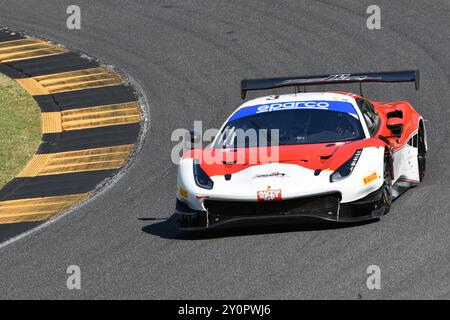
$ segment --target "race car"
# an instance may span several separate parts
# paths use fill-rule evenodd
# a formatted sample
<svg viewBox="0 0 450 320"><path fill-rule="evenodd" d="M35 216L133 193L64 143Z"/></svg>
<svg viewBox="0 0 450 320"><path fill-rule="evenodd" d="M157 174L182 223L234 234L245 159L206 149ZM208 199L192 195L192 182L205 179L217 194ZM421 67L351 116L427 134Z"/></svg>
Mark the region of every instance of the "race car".
<svg viewBox="0 0 450 320"><path fill-rule="evenodd" d="M383 102L370 101L361 94L342 92L305 92L304 87L313 85L356 83L373 82L415 82L416 91L419 86L419 70L403 71L380 72L242 80L241 85L242 99L249 90L266 90L291 86L297 88L293 94L271 95L246 101L230 115L211 144L186 151L179 163L176 212L179 229L188 231L212 229L230 225L243 225L265 223L292 222L306 217L338 222L353 222L380 218L390 210L392 201L407 189L418 184L425 176L427 145L424 118L407 101ZM263 133L267 135L252 135L247 132Z"/></svg>

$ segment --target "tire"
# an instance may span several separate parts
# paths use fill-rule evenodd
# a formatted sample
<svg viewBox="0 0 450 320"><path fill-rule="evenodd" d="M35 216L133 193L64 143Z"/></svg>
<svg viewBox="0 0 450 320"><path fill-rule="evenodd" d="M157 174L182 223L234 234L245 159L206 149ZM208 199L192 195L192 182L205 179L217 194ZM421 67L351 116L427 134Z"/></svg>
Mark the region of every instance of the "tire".
<svg viewBox="0 0 450 320"><path fill-rule="evenodd" d="M382 202L385 209L384 214L386 214L390 211L392 202L392 180L389 163L386 158L384 162L384 182L382 186L383 191L382 194Z"/></svg>
<svg viewBox="0 0 450 320"><path fill-rule="evenodd" d="M419 125L418 138L418 161L419 181L423 181L425 175L426 169L426 154L425 139L425 135L423 131L423 127Z"/></svg>

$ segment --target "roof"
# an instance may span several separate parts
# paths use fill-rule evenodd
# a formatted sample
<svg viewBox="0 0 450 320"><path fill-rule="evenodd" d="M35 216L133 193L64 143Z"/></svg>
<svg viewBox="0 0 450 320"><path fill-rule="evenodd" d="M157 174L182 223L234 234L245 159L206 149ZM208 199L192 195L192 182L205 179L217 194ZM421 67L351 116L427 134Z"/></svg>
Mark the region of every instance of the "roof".
<svg viewBox="0 0 450 320"><path fill-rule="evenodd" d="M331 92L309 92L307 93L296 93L292 94L272 95L260 97L247 101L240 106L236 110L247 107L257 105L272 103L294 101L326 100L333 101L344 101L348 102L353 103L355 102L354 98L345 93Z"/></svg>

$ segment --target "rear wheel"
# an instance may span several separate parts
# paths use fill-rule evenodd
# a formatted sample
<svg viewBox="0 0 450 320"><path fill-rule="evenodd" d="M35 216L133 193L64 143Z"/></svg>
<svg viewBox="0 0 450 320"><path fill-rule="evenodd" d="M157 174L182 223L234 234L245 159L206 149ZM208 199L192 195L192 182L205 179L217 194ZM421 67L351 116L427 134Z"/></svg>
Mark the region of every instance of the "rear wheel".
<svg viewBox="0 0 450 320"><path fill-rule="evenodd" d="M384 182L382 186L382 201L385 209L384 214L387 214L390 210L392 202L392 180L389 163L386 158L384 162Z"/></svg>
<svg viewBox="0 0 450 320"><path fill-rule="evenodd" d="M425 175L426 167L426 152L425 141L425 137L422 126L419 126L418 137L418 165L419 175L420 181L422 181Z"/></svg>

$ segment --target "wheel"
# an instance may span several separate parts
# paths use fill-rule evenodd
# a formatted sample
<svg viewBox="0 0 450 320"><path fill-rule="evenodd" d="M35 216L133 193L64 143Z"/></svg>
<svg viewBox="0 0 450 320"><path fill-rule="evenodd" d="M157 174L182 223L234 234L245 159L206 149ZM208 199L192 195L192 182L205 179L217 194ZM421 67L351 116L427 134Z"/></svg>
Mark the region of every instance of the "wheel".
<svg viewBox="0 0 450 320"><path fill-rule="evenodd" d="M423 131L422 126L419 127L418 136L418 162L419 178L422 182L425 175L426 167L426 153L425 140L425 136Z"/></svg>
<svg viewBox="0 0 450 320"><path fill-rule="evenodd" d="M385 209L384 214L387 214L390 210L392 202L392 180L389 163L386 158L384 162L384 182L382 186L382 198L383 204Z"/></svg>

